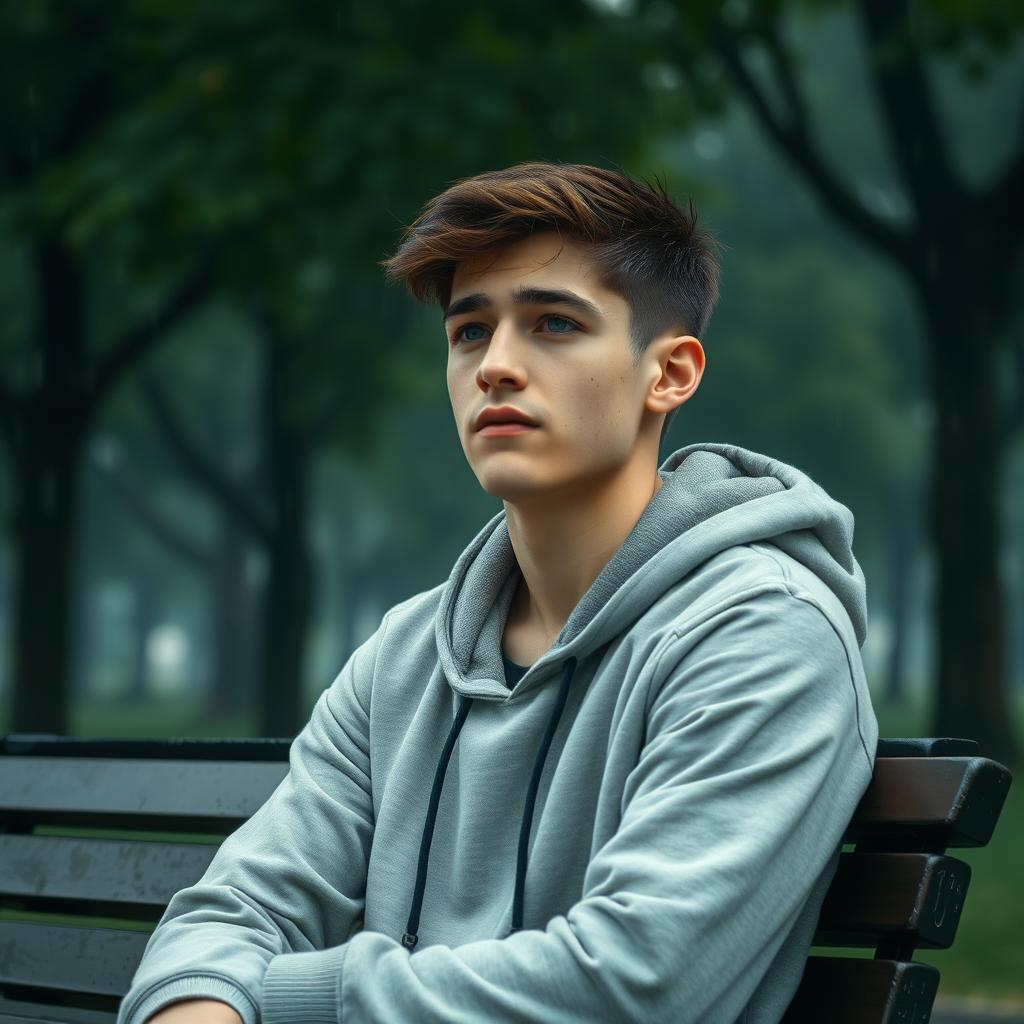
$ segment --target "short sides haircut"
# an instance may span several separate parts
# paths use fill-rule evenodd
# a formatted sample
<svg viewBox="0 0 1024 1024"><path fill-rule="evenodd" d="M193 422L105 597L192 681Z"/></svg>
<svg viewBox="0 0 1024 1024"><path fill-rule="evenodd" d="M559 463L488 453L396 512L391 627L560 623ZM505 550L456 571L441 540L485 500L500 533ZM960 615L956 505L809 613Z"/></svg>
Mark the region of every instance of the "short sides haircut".
<svg viewBox="0 0 1024 1024"><path fill-rule="evenodd" d="M697 213L691 197L685 210L671 201L662 182L638 182L618 172L591 165L532 161L462 179L428 202L414 222L405 228L394 256L380 262L389 281L403 281L412 297L422 303L435 302L444 310L449 306L456 265L539 232L553 230L590 248L591 260L601 285L624 298L630 309L629 341L634 367L654 339L670 331L702 338L719 295L719 243L706 228L697 226ZM666 414L661 433L662 441L679 407Z"/></svg>

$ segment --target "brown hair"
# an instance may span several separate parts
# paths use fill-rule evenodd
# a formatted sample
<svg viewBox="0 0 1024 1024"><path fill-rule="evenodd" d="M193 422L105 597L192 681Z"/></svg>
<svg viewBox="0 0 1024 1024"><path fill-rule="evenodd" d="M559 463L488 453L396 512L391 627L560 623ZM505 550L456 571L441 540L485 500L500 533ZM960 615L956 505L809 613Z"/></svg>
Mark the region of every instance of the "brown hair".
<svg viewBox="0 0 1024 1024"><path fill-rule="evenodd" d="M456 264L539 231L556 230L577 242L589 243L599 283L626 299L630 309L629 342L635 366L653 338L671 330L701 338L717 300L720 268L716 252L720 243L705 229L697 226L692 198L686 211L672 203L662 183L639 183L618 172L586 164L564 164L534 161L459 180L427 204L414 222L405 228L396 254L380 263L388 280L404 282L411 295L419 302L435 301L444 309L449 305ZM661 434L663 438L679 406L666 415Z"/></svg>

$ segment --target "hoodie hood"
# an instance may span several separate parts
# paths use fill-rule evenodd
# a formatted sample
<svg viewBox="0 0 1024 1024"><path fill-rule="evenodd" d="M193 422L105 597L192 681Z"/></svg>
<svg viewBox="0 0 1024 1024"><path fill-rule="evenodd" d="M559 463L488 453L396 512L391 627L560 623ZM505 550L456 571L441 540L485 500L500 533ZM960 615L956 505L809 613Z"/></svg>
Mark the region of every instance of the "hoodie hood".
<svg viewBox="0 0 1024 1024"><path fill-rule="evenodd" d="M665 592L705 560L734 545L767 540L812 570L834 593L849 616L859 646L863 646L867 629L866 587L863 572L852 551L855 518L849 508L834 499L803 471L765 455L727 443L695 443L673 452L658 469L662 484L627 537L578 603L549 652L531 666L509 699L516 699L545 673L532 671L573 655L577 660L630 627ZM483 527L458 559L444 589L436 622L436 639L442 666L452 689L465 696L494 698L496 682L505 693L501 635L521 575L502 510Z"/></svg>
<svg viewBox="0 0 1024 1024"><path fill-rule="evenodd" d="M515 700L546 676L543 669L554 661L561 663L561 682L547 728L537 750L519 835L511 933L521 930L527 857L535 800L551 740L557 729L580 658L625 631L671 587L705 560L732 546L768 540L813 571L836 594L852 623L859 648L866 637L866 589L864 575L852 552L854 515L802 471L765 455L724 443L698 443L677 450L658 468L662 483L630 533L574 609L551 649L528 669L510 696L505 686L501 637L520 573L511 544L504 509L488 522L459 558L444 589L435 623L439 659L449 684L458 696L458 707L437 765L423 833L413 899L402 946L415 950L435 821L449 759L475 698Z"/></svg>

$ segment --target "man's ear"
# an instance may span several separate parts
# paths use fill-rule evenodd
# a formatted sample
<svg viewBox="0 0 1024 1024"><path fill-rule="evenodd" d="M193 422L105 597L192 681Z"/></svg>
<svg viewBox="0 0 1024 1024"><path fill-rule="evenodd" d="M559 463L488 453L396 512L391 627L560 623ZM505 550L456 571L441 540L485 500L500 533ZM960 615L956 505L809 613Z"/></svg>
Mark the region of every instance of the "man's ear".
<svg viewBox="0 0 1024 1024"><path fill-rule="evenodd" d="M689 399L698 387L704 371L705 363L704 351L698 339L690 334L671 337L652 343L646 354L654 360L649 372L651 382L645 404L646 408L655 413L669 413Z"/></svg>

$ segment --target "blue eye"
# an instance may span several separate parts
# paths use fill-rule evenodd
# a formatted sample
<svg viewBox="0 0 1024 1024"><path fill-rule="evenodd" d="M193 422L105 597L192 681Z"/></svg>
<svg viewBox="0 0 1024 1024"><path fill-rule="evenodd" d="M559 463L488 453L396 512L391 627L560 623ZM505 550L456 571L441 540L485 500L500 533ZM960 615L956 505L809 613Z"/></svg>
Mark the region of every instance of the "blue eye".
<svg viewBox="0 0 1024 1024"><path fill-rule="evenodd" d="M453 340L456 341L462 340L462 333L467 330L474 329L481 329L483 325L477 324L467 324L457 330L453 336ZM480 340L479 337L475 339L464 339L469 341Z"/></svg>
<svg viewBox="0 0 1024 1024"><path fill-rule="evenodd" d="M578 329L572 321L565 317L556 314L544 316L543 320L559 320L566 324L568 324L571 329ZM551 333L569 333L564 331L555 331Z"/></svg>
<svg viewBox="0 0 1024 1024"><path fill-rule="evenodd" d="M555 330L547 332L554 334L567 334L580 329L578 325L568 318L557 314L548 314L541 318L541 323L551 320L560 321L567 325L571 330ZM483 324L471 323L462 326L455 331L453 335L453 342L456 343L463 340L469 342L483 340L479 338L463 338L463 332L474 328L481 328L486 329Z"/></svg>

